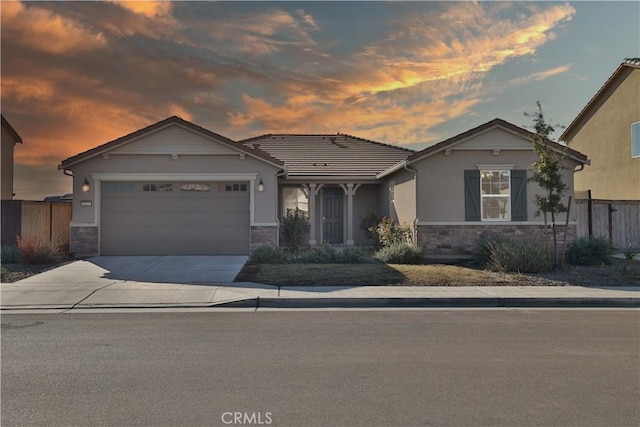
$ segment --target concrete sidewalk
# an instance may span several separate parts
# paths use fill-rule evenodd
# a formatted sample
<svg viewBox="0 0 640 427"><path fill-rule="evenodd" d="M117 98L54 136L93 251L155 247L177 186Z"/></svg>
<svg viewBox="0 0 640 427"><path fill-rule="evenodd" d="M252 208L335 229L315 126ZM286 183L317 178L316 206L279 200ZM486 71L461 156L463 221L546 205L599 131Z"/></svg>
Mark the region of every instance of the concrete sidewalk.
<svg viewBox="0 0 640 427"><path fill-rule="evenodd" d="M436 286L414 287L366 286L349 287L339 286L316 286L282 287L253 283L225 283L208 285L160 283L114 280L105 279L101 282L84 283L80 282L55 283L23 280L15 283L0 284L1 308L4 314L18 310L53 309L69 310L95 308L239 307L255 308L374 307L640 307L640 287L615 287L605 288L570 286L540 286L446 287Z"/></svg>

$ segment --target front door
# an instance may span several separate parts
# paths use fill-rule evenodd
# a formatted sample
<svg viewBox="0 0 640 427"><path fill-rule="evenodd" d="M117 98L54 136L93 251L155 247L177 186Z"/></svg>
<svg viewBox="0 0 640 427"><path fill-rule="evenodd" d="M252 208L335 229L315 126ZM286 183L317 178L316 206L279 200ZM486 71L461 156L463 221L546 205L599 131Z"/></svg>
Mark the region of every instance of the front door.
<svg viewBox="0 0 640 427"><path fill-rule="evenodd" d="M343 243L343 202L344 198L342 189L334 187L324 187L324 204L323 227L323 240L327 243Z"/></svg>

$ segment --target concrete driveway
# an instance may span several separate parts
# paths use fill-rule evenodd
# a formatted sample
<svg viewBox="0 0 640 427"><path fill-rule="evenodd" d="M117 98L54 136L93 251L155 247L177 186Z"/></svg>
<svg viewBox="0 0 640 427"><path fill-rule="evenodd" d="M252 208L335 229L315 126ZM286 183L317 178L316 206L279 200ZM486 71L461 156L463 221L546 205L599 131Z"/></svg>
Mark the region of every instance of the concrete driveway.
<svg viewBox="0 0 640 427"><path fill-rule="evenodd" d="M270 295L274 288L257 284L232 283L248 259L248 256L135 256L115 257L97 257L71 263L16 282L1 285L2 308L26 306L60 307L91 306L127 304L180 304L222 302L240 299L267 291Z"/></svg>

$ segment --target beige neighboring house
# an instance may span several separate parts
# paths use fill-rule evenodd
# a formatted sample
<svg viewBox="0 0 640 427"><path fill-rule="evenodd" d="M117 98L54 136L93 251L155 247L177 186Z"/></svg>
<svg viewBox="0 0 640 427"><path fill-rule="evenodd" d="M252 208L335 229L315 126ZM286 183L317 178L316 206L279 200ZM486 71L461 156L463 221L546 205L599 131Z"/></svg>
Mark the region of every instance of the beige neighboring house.
<svg viewBox="0 0 640 427"><path fill-rule="evenodd" d="M587 155L591 161L591 166L576 173L574 178L576 191L585 192L591 189L591 197L595 199L616 200L640 200L640 58L632 58L624 61L616 70L562 134L560 140L565 142L571 147Z"/></svg>
<svg viewBox="0 0 640 427"><path fill-rule="evenodd" d="M475 241L484 233L491 232L542 239L542 220L535 217L534 197L539 188L527 181L528 169L535 159L531 146L531 133L499 118L419 152L345 134L268 134L236 142L175 116L62 161L58 168L73 174L73 217L71 225L71 252L78 256L102 255L247 254L259 245L278 245L282 221L288 211L297 208L306 212L311 222L308 244L362 245L371 243L359 226L360 220L370 210L413 226L416 241L427 254L462 254L472 252ZM572 195L574 169L588 163L586 156L553 142L554 149L566 154L566 181ZM575 224L572 220L570 236L575 235Z"/></svg>
<svg viewBox="0 0 640 427"><path fill-rule="evenodd" d="M24 142L20 136L2 114L1 119L1 152L0 156L1 168L1 200L12 200L14 196L13 182L14 166L14 148L15 144Z"/></svg>

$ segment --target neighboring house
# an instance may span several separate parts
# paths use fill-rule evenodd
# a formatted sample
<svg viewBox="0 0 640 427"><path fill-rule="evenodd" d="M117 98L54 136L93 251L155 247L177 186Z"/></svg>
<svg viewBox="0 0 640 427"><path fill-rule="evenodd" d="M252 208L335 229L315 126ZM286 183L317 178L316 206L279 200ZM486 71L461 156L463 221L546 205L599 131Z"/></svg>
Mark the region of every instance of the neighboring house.
<svg viewBox="0 0 640 427"><path fill-rule="evenodd" d="M591 190L591 197L595 199L620 200L640 200L640 58L626 59L615 71L559 138L573 148L589 156L592 165L575 174L575 191L584 191Z"/></svg>
<svg viewBox="0 0 640 427"><path fill-rule="evenodd" d="M23 142L20 136L2 114L1 119L1 152L0 156L1 168L1 200L12 200L14 195L13 185L14 163L14 144Z"/></svg>
<svg viewBox="0 0 640 427"><path fill-rule="evenodd" d="M352 245L371 243L359 226L360 219L370 210L415 226L417 242L429 254L454 254L470 252L476 239L485 231L542 238L542 218L534 218L536 186L526 181L527 170L536 158L531 149L531 133L498 119L418 152L347 135L310 135L270 134L235 142L177 117L172 117L63 161L59 168L74 173L73 219L71 226L71 251L76 255L246 254L261 244L279 245L279 227L288 210L298 208L308 213L311 223L309 245L327 243ZM553 148L566 155L565 183L572 189L572 169L588 162L584 155L555 143ZM571 236L575 235L575 223L571 223Z"/></svg>

